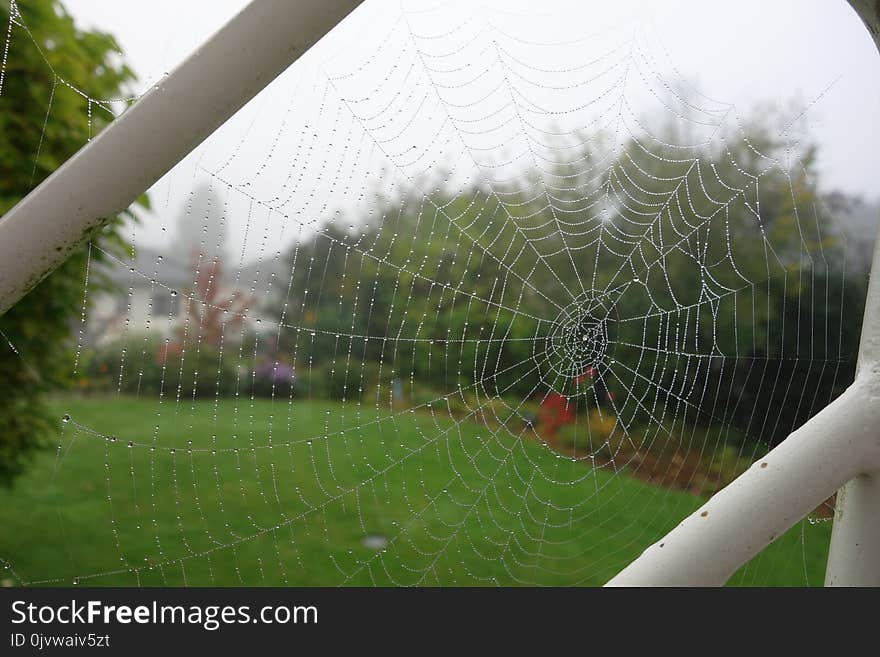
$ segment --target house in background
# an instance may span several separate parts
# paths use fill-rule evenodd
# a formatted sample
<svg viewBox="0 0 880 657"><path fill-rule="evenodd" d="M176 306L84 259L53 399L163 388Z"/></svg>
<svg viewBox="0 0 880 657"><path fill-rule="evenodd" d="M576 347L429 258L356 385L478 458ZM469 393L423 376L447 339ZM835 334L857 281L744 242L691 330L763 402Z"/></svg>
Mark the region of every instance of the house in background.
<svg viewBox="0 0 880 657"><path fill-rule="evenodd" d="M169 337L181 334L186 322L188 303L194 303L193 309L204 308L207 293L208 301L235 299L241 300L232 311L241 315L241 325L225 334L225 339L234 341L243 334L269 335L278 330L277 321L262 310L269 294L274 294L281 280L285 280L281 262L264 260L237 268L219 266L219 277L215 280L211 261L197 275L194 265L151 248L139 247L132 260L113 262L106 270L116 289L110 292L98 292L90 299L91 310L88 316L86 329L89 342L97 346L115 341L127 335L142 335L146 333L159 337Z"/></svg>

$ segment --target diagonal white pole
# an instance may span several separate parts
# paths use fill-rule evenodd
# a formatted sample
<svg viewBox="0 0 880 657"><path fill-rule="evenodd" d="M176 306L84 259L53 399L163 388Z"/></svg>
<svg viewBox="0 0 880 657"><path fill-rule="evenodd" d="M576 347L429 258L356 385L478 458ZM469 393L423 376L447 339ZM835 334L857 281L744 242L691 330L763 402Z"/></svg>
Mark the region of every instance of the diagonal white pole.
<svg viewBox="0 0 880 657"><path fill-rule="evenodd" d="M66 258L93 231L130 204L359 5L362 0L254 0L174 70L0 219L0 316Z"/></svg>
<svg viewBox="0 0 880 657"><path fill-rule="evenodd" d="M742 565L839 489L825 585L880 586L880 237L878 233L865 308L855 381L844 393L654 545L609 582L608 586L706 586L723 584ZM880 3L875 0L848 0L868 28L880 50Z"/></svg>

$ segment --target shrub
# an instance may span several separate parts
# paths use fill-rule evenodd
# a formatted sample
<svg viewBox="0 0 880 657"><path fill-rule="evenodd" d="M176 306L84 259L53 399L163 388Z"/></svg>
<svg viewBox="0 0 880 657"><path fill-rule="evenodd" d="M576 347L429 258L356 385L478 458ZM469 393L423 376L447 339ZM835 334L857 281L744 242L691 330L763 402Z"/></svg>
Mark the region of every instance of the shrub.
<svg viewBox="0 0 880 657"><path fill-rule="evenodd" d="M225 354L222 360L218 350L206 345L185 350L176 343L131 337L127 340L110 343L97 350L86 365L90 391L116 391L127 394L157 396L161 393L167 396L202 399L233 395L237 391L242 394L249 394L249 378L246 371L242 374L232 358Z"/></svg>
<svg viewBox="0 0 880 657"><path fill-rule="evenodd" d="M598 409L592 408L587 416L578 416L575 421L562 427L558 431L558 437L561 444L576 451L609 458L617 455L626 439L620 427L615 428L616 418L610 411L605 411L600 414Z"/></svg>
<svg viewBox="0 0 880 657"><path fill-rule="evenodd" d="M296 390L297 380L297 374L293 367L287 363L266 359L257 364L254 369L250 390L255 397L267 397L286 398L290 396L292 388Z"/></svg>
<svg viewBox="0 0 880 657"><path fill-rule="evenodd" d="M379 364L371 362L358 362L347 365L343 364L334 366L328 363L297 368L297 375L295 387L296 394L306 398L348 401L366 399L368 394L374 393L378 381Z"/></svg>

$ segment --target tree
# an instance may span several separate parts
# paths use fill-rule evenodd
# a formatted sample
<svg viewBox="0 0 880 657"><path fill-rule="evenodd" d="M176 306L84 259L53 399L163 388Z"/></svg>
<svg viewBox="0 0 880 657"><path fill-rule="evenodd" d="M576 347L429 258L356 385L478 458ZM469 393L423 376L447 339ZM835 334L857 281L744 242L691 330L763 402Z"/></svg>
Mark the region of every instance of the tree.
<svg viewBox="0 0 880 657"><path fill-rule="evenodd" d="M360 389L359 373L345 378L350 363L380 363L382 386L396 376L439 391L478 390L482 395L541 396L588 391L586 404L609 406L630 431L673 422L661 410L678 407L677 423L687 414L698 424L736 427L725 436L777 443L840 392L852 378L852 360L858 339L857 327L840 328L842 315L861 316L862 282L845 273L841 240L821 202L808 138L798 167L785 163L788 144L778 137L766 112L741 130L731 128L721 145L681 151L674 125L658 131L657 140L631 136L609 154L607 134L582 135L552 171L532 172L502 188L477 185L455 192L439 184L427 199L417 188L388 201L378 221L365 216L326 224L291 250L287 260L293 283L276 305L276 317L299 330L283 332L281 350L297 360L300 371L316 366ZM563 371L543 365L544 340L561 309L581 304L585 333L601 318L608 345L600 354L567 359ZM552 187L556 206L565 208L566 236L546 201L545 184ZM588 301L573 299L581 288Z"/></svg>
<svg viewBox="0 0 880 657"><path fill-rule="evenodd" d="M202 256L201 261L207 263L214 259L226 261L225 252L226 230L223 215L222 203L216 192L209 186L204 184L195 188L190 194L178 218L176 238L173 243L173 251L170 255L180 263L190 263L195 256Z"/></svg>
<svg viewBox="0 0 880 657"><path fill-rule="evenodd" d="M10 37L0 97L0 213L4 213L73 154L113 118L105 99L120 98L134 74L121 60L117 43L108 33L79 30L60 2L53 0L19 6L15 3L0 5L0 24ZM89 250L85 245L0 318L0 400L0 484L8 485L22 469L33 450L49 443L60 427L60 419L50 413L46 394L70 382L75 345L74 330L79 322L83 304L83 285ZM105 258L102 250L119 253L127 248L119 230L124 218L116 218L90 238L103 248L91 250L89 290L109 284L94 266Z"/></svg>

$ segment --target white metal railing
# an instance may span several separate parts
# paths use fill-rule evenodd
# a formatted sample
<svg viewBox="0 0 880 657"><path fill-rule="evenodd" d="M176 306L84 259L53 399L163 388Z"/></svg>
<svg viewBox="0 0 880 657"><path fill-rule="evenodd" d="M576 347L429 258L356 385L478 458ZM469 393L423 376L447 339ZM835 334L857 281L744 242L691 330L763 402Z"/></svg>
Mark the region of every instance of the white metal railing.
<svg viewBox="0 0 880 657"><path fill-rule="evenodd" d="M0 219L0 315L63 261L90 232L132 202L348 14L362 0L255 0L155 87ZM740 566L839 489L826 578L826 585L880 585L880 276L874 276L869 283L855 382L839 397L612 579L608 585L721 585ZM863 20L880 48L880 6L872 0L847 0ZM872 271L880 273L880 241L878 237Z"/></svg>

